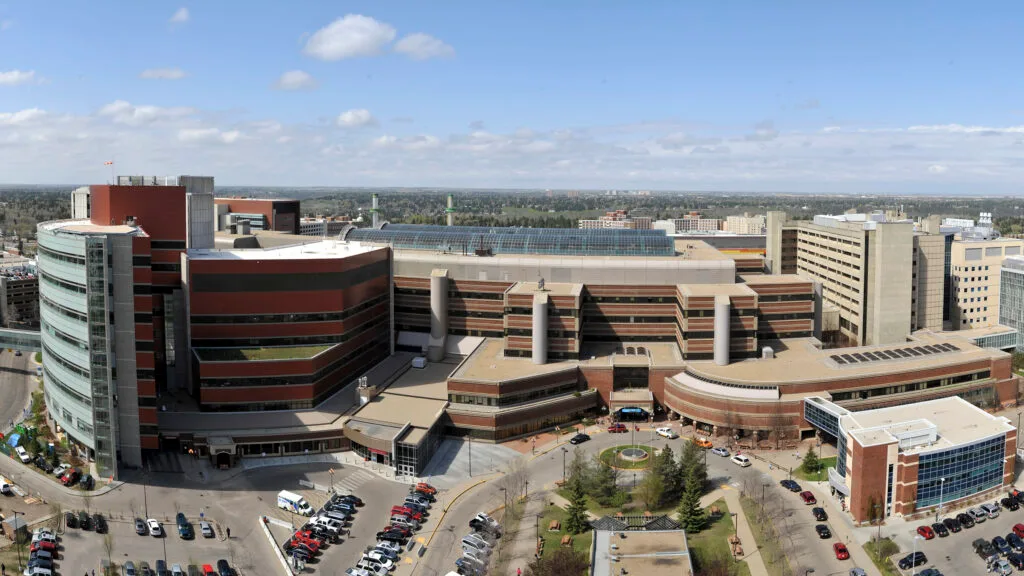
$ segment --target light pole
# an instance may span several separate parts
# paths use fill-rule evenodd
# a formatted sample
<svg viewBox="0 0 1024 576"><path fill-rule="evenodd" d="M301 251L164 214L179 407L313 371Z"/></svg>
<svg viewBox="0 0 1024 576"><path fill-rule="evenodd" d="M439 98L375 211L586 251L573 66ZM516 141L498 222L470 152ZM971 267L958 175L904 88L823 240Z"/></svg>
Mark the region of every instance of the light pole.
<svg viewBox="0 0 1024 576"><path fill-rule="evenodd" d="M13 535L14 537L14 541L18 554L19 570L23 569L21 554L21 548L22 544L18 540L18 529L16 528ZM15 521L14 523L16 527L18 524L17 517L20 512L13 510L11 511L14 516ZM21 516L24 516L23 512Z"/></svg>
<svg viewBox="0 0 1024 576"><path fill-rule="evenodd" d="M335 470L332 468L329 469L331 488L331 492L333 493L335 492L334 485L334 478Z"/></svg>
<svg viewBox="0 0 1024 576"><path fill-rule="evenodd" d="M917 542L922 538L916 534L914 537L914 547L913 551L912 558L916 560ZM912 572L911 576L916 576L917 573L916 568L916 563L914 563L914 567L912 568Z"/></svg>
<svg viewBox="0 0 1024 576"><path fill-rule="evenodd" d="M472 438L471 434L468 434L468 459L469 477L472 478Z"/></svg>
<svg viewBox="0 0 1024 576"><path fill-rule="evenodd" d="M940 522L941 508L942 508L943 492L945 477L940 478L940 494L938 507L936 511L936 523Z"/></svg>
<svg viewBox="0 0 1024 576"><path fill-rule="evenodd" d="M813 568L807 568L809 569L805 570L805 576L807 576L810 574L815 572L815 569Z"/></svg>
<svg viewBox="0 0 1024 576"><path fill-rule="evenodd" d="M562 447L561 450L563 454L563 483L565 482L566 478L566 455L568 451L565 447Z"/></svg>

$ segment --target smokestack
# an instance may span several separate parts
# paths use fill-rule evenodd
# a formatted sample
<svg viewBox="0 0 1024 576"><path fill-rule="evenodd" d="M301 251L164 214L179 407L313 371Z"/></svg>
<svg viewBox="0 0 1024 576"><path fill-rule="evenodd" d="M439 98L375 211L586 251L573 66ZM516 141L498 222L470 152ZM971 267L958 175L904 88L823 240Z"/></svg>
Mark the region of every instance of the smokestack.
<svg viewBox="0 0 1024 576"><path fill-rule="evenodd" d="M448 194L447 197L446 220L446 225L450 227L450 226L454 226L454 216L455 212L453 196L452 194Z"/></svg>
<svg viewBox="0 0 1024 576"><path fill-rule="evenodd" d="M372 206L370 211L372 216L372 227L376 230L379 226L378 201L378 196L375 192L372 196Z"/></svg>

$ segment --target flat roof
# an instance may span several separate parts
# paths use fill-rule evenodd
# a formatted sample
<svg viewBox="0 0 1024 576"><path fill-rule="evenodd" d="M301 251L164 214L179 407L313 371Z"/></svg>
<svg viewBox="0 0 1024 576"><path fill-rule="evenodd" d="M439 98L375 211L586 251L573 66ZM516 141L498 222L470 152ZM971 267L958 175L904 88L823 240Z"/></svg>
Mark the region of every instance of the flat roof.
<svg viewBox="0 0 1024 576"><path fill-rule="evenodd" d="M85 234L132 234L145 235L143 228L124 225L98 225L94 224L88 219L79 219L75 220L62 220L45 222L38 225L44 230L53 231L58 230L65 232Z"/></svg>
<svg viewBox="0 0 1024 576"><path fill-rule="evenodd" d="M993 326L975 328L959 330L943 331L937 333L945 336L954 337L958 337L970 340L976 338L1012 332L1015 332L1014 328L998 324Z"/></svg>
<svg viewBox="0 0 1024 576"><path fill-rule="evenodd" d="M559 283L545 282L544 288L543 292L553 296L579 296L582 292L583 284L573 283ZM538 282L518 282L509 289L509 294L534 294L541 291L538 287Z"/></svg>
<svg viewBox="0 0 1024 576"><path fill-rule="evenodd" d="M776 385L780 383L811 382L854 378L866 376L918 371L922 369L956 365L978 360L989 360L1003 356L1005 352L988 348L981 348L962 338L942 335L928 331L920 331L913 334L908 342L894 345L827 349L818 349L814 338L801 338L767 341L762 343L773 348L775 358L765 359L759 358L734 361L722 367L711 361L688 361L686 365L688 370L711 379L740 384L757 384ZM950 343L956 350L920 355L912 354L907 357L890 358L888 354L881 356L876 353L882 351L932 346ZM840 363L832 359L833 355L841 357L850 355L854 360L848 363ZM878 359L872 361L865 353L870 353ZM863 360L852 355L860 355Z"/></svg>
<svg viewBox="0 0 1024 576"><path fill-rule="evenodd" d="M901 450L905 453L915 453L952 448L1001 434L1015 429L1005 417L992 415L961 398L954 396L891 407L853 412L842 417L842 426L864 445L888 443L898 440L897 435L908 433L924 433L933 429L937 434L937 441Z"/></svg>
<svg viewBox="0 0 1024 576"><path fill-rule="evenodd" d="M663 531L633 530L618 532L603 530L595 530L593 576L618 576L622 574L641 576L684 576L692 573L692 564L689 553L686 536L684 530L667 530ZM612 556L617 557L617 561L612 561ZM612 550L613 543L617 548Z"/></svg>
<svg viewBox="0 0 1024 576"><path fill-rule="evenodd" d="M347 426L377 439L394 439L408 424L409 428L399 440L416 445L441 416L448 404L447 395L447 378L454 368L459 357L447 357L443 362L429 362L423 369L409 368L383 391L355 412L349 420Z"/></svg>
<svg viewBox="0 0 1024 576"><path fill-rule="evenodd" d="M750 285L771 284L812 283L812 281L802 276L795 274L738 274L742 283Z"/></svg>
<svg viewBox="0 0 1024 576"><path fill-rule="evenodd" d="M756 296L757 294L754 290L744 284L683 284L676 287L682 295L692 296Z"/></svg>
<svg viewBox="0 0 1024 576"><path fill-rule="evenodd" d="M689 238L674 238L674 247L678 257L684 257L691 260L713 260L732 259L710 244L702 240Z"/></svg>
<svg viewBox="0 0 1024 576"><path fill-rule="evenodd" d="M287 198L262 198L240 197L215 197L214 201L220 200L229 201L233 200L238 201L248 201L271 202L295 202L299 200Z"/></svg>
<svg viewBox="0 0 1024 576"><path fill-rule="evenodd" d="M333 240L322 240L307 243L256 249L193 249L188 251L189 259L250 260L268 260L327 259L344 258L380 249L380 247L364 245L357 242L345 242ZM294 236L298 242L303 237Z"/></svg>

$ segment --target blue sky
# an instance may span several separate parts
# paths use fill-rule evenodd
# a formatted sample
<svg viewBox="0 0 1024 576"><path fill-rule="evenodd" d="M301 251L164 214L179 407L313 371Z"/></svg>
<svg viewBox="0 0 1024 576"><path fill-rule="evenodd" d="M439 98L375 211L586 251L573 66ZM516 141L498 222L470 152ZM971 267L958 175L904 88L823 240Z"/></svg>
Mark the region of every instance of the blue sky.
<svg viewBox="0 0 1024 576"><path fill-rule="evenodd" d="M381 3L222 1L197 4L134 2L0 4L0 183L93 182L108 178L102 162L114 158L119 173L215 174L220 184L461 186L944 193L1014 193L1024 173L1024 78L1017 73L1022 52L1018 28L1024 6L1008 2L982 11L951 2L418 2Z"/></svg>

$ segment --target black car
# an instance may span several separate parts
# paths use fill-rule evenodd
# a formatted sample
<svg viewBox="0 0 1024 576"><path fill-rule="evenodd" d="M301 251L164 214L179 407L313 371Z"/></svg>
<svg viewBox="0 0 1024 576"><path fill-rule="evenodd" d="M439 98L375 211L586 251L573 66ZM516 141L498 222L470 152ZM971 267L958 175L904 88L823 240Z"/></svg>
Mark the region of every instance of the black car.
<svg viewBox="0 0 1024 576"><path fill-rule="evenodd" d="M940 537L947 537L949 534L949 532L944 524L939 522L937 522L931 525L932 530Z"/></svg>
<svg viewBox="0 0 1024 576"><path fill-rule="evenodd" d="M347 503L359 507L363 506L364 502L358 497L354 495L335 495L330 501L335 502Z"/></svg>
<svg viewBox="0 0 1024 576"><path fill-rule="evenodd" d="M184 514L179 512L176 517L177 530L180 538L183 539L190 540L194 538L194 530L191 524L187 520Z"/></svg>
<svg viewBox="0 0 1024 576"><path fill-rule="evenodd" d="M233 576L233 572L229 565L228 561L224 559L219 559L216 564L217 571L219 576Z"/></svg>
<svg viewBox="0 0 1024 576"><path fill-rule="evenodd" d="M1014 533L1007 533L1006 540L1007 542L1015 551L1020 552L1024 551L1024 539L1022 539Z"/></svg>
<svg viewBox="0 0 1024 576"><path fill-rule="evenodd" d="M788 490L792 492L798 492L803 491L799 484L792 480L787 479L780 481L780 485Z"/></svg>
<svg viewBox="0 0 1024 576"><path fill-rule="evenodd" d="M812 508L812 513L816 521L827 521L828 517L826 513L823 508L819 507Z"/></svg>
<svg viewBox="0 0 1024 576"><path fill-rule="evenodd" d="M1015 568L1019 570L1024 569L1024 554L1014 553L1007 556L1007 561Z"/></svg>
<svg viewBox="0 0 1024 576"><path fill-rule="evenodd" d="M578 433L569 440L569 444L577 445L585 442L591 439L589 435L582 433Z"/></svg>
<svg viewBox="0 0 1024 576"><path fill-rule="evenodd" d="M1006 540L1001 536L996 536L991 542L993 547L1002 555L1006 555L1012 552L1010 547Z"/></svg>
<svg viewBox="0 0 1024 576"><path fill-rule="evenodd" d="M90 517L87 512L83 511L78 511L78 521L79 527L83 530L88 530L92 529L92 521Z"/></svg>
<svg viewBox="0 0 1024 576"><path fill-rule="evenodd" d="M378 540L389 541L399 543L404 543L406 539L401 532L385 530L386 531L376 532L376 539Z"/></svg>
<svg viewBox="0 0 1024 576"><path fill-rule="evenodd" d="M84 490L89 491L93 489L95 482L93 477L89 474L84 474L79 481L80 487Z"/></svg>
<svg viewBox="0 0 1024 576"><path fill-rule="evenodd" d="M54 567L52 560L41 558L31 558L28 563L28 568L40 567L52 571Z"/></svg>
<svg viewBox="0 0 1024 576"><path fill-rule="evenodd" d="M76 528L78 525L78 519L76 515L72 512L69 511L64 513L64 519L66 528Z"/></svg>
<svg viewBox="0 0 1024 576"><path fill-rule="evenodd" d="M961 513L956 516L956 520L959 522L962 527L966 529L973 528L975 524L974 520L969 514Z"/></svg>
<svg viewBox="0 0 1024 576"><path fill-rule="evenodd" d="M827 539L833 537L828 527L824 524L819 524L814 527L820 539Z"/></svg>
<svg viewBox="0 0 1024 576"><path fill-rule="evenodd" d="M1016 511L1020 509L1020 505L1016 498L1007 497L1000 500L1000 504L1003 508L1012 511Z"/></svg>
<svg viewBox="0 0 1024 576"><path fill-rule="evenodd" d="M107 532L107 524L105 518L97 513L92 516L95 532L102 534Z"/></svg>
<svg viewBox="0 0 1024 576"><path fill-rule="evenodd" d="M902 570L906 570L927 563L927 558L924 553L920 551L916 551L899 560L898 567Z"/></svg>
<svg viewBox="0 0 1024 576"><path fill-rule="evenodd" d="M148 536L148 529L146 523L140 518L135 518L134 523L136 533L141 536Z"/></svg>
<svg viewBox="0 0 1024 576"><path fill-rule="evenodd" d="M958 520L954 518L945 518L942 522L947 529L952 533L957 533L961 531L961 526Z"/></svg>
<svg viewBox="0 0 1024 576"><path fill-rule="evenodd" d="M35 458L33 462L35 466L43 471L48 474L52 474L54 468L44 456L40 455Z"/></svg>

